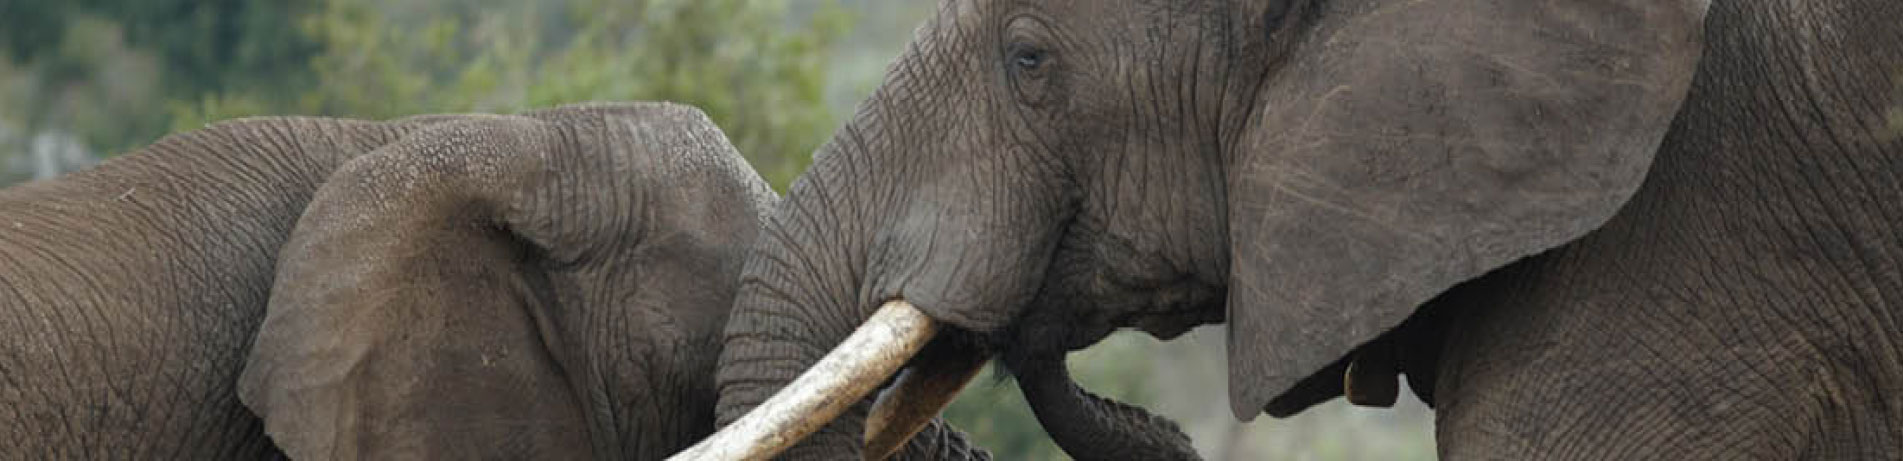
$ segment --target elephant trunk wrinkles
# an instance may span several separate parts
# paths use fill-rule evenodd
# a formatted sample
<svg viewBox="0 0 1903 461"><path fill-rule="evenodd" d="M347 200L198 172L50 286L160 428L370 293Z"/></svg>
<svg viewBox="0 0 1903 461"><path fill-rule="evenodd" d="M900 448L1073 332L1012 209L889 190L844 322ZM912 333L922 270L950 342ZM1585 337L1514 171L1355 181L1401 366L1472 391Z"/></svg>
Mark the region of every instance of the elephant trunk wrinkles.
<svg viewBox="0 0 1903 461"><path fill-rule="evenodd" d="M852 238L841 232L842 223L827 213L821 197L798 193L802 183L780 205L780 211L770 216L745 267L726 331L726 343L718 366L717 381L720 396L717 408L718 426L726 427L779 391L852 332L870 313L853 296L857 283L842 269L850 267L840 247ZM870 405L860 403L783 455L781 459L835 459L858 458L862 445L863 423ZM801 179L803 183L825 182L816 171Z"/></svg>
<svg viewBox="0 0 1903 461"><path fill-rule="evenodd" d="M1008 361L1034 414L1056 444L1076 460L1142 459L1149 460L1189 460L1200 459L1187 435L1183 434L1174 422L1136 407L1093 394L1079 387L1070 377L1060 356Z"/></svg>
<svg viewBox="0 0 1903 461"><path fill-rule="evenodd" d="M836 168L837 163L817 162L792 189L765 225L743 271L725 334L725 345L718 365L717 384L719 391L718 425L725 428L781 390L853 332L873 313L878 303L864 298L861 287L865 282L866 248L878 216L855 217L836 205L836 200L849 200L829 184L851 175ZM859 459L864 448L864 424L872 405L869 396L777 459ZM963 434L940 421L934 421L909 441L892 459L990 459L988 452L971 445ZM853 156L855 143L834 140L815 157ZM841 136L854 136L855 126L847 126Z"/></svg>
<svg viewBox="0 0 1903 461"><path fill-rule="evenodd" d="M828 322L825 316L809 314L810 309L788 300L777 299L784 289L770 288L758 279L743 276L743 287L732 312L727 332L728 341L720 360L717 385L720 391L717 413L719 426L726 427L774 395L828 351L819 331L850 330L850 326L820 325ZM857 405L792 449L781 455L783 459L834 459L857 458L867 405ZM762 246L784 246L765 243L774 239L768 237L762 240Z"/></svg>
<svg viewBox="0 0 1903 461"><path fill-rule="evenodd" d="M896 63L886 82L860 106L860 112L822 148L767 221L745 266L728 326L718 374L720 425L730 424L786 386L849 335L885 301L903 297L938 322L971 331L1000 326L1010 314L962 307L1004 305L1014 297L1027 297L1036 280L1001 268L1028 264L1049 253L1051 227L1032 224L1065 219L1067 215L1027 204L1047 203L1028 194L990 201L959 201L950 199L981 170L941 168L956 150L995 146L1002 135L972 121L989 117L965 98L944 98L926 88L962 89L962 82L948 77L970 71L970 61L923 51L957 42L958 27L928 28ZM864 399L783 457L790 459L856 459L864 448L863 423L870 410L870 399ZM979 452L964 446L964 438L938 422L918 434L895 458ZM997 160L993 167L1039 169L1024 156L1013 156L1001 149L979 152ZM936 443L962 446L929 454L924 447ZM1041 267L1031 267L1023 273L1041 273Z"/></svg>

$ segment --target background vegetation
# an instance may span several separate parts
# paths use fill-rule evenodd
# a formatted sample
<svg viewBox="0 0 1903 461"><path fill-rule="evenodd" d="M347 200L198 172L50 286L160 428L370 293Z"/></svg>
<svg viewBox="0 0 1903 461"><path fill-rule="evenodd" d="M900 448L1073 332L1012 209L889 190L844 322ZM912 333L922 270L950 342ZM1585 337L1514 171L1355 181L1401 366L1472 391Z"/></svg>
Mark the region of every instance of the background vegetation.
<svg viewBox="0 0 1903 461"><path fill-rule="evenodd" d="M265 114L303 114L377 118L436 112L508 112L590 100L670 100L702 107L769 181L781 189L810 162L810 153L873 87L934 0L187 0L0 0L0 185L82 167L102 156L135 148L165 135L231 117ZM1179 341L1161 343L1140 335L1119 335L1071 358L1074 374L1092 391L1149 407L1182 423L1208 459L1432 459L1431 412L1410 399L1394 410L1364 410L1333 402L1291 419L1236 423L1228 410L1221 328L1204 328ZM1002 459L1061 459L1009 381L985 373L946 414Z"/></svg>
<svg viewBox="0 0 1903 461"><path fill-rule="evenodd" d="M428 112L513 112L571 102L597 100L670 100L698 106L707 112L770 179L781 185L804 167L804 158L836 124L825 98L831 46L851 27L848 11L825 3L794 9L785 1L735 0L547 0L528 2L497 0L7 0L1 3L7 64L0 68L0 121L13 133L56 133L96 152L120 152L151 142L159 136L231 117L265 114L316 114L379 119ZM14 151L31 149L31 141L16 141Z"/></svg>

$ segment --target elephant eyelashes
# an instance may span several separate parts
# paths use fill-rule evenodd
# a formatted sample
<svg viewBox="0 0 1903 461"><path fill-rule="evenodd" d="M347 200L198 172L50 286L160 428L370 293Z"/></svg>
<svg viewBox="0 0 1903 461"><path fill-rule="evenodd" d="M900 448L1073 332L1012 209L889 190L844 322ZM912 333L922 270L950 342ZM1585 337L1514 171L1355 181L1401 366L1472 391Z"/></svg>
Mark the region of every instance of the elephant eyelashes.
<svg viewBox="0 0 1903 461"><path fill-rule="evenodd" d="M1040 69L1048 57L1045 51L1021 45L1013 47L1011 60L1018 72L1035 72Z"/></svg>
<svg viewBox="0 0 1903 461"><path fill-rule="evenodd" d="M1048 88L1050 81L1049 75L1053 66L1051 53L1039 48L1027 45L1012 45L1006 53L1009 80L1019 99L1026 104L1033 106L1041 106L1047 104L1051 92Z"/></svg>
<svg viewBox="0 0 1903 461"><path fill-rule="evenodd" d="M1005 45L1002 55L1006 78L1020 101L1031 107L1047 105L1055 92L1051 90L1053 73L1058 65L1057 55L1048 45L1054 42L1051 24L1036 15L1023 15L1009 20L1000 39Z"/></svg>
<svg viewBox="0 0 1903 461"><path fill-rule="evenodd" d="M1020 87L1029 82L1037 82L1045 79L1052 65L1052 54L1044 49L1029 44L1013 44L1007 50L1006 54L1009 73L1013 80L1018 82Z"/></svg>

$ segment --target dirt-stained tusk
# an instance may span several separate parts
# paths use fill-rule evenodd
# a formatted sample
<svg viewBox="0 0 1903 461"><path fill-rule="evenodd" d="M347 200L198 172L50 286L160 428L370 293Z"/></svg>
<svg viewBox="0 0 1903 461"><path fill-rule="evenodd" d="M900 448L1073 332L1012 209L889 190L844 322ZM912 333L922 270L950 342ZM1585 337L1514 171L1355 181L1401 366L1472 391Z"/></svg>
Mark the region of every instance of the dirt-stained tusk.
<svg viewBox="0 0 1903 461"><path fill-rule="evenodd" d="M945 408L978 373L987 361L985 356L977 354L946 354L942 359L925 361L904 372L884 395L879 398L866 421L866 448L863 454L865 460L884 460L899 450Z"/></svg>
<svg viewBox="0 0 1903 461"><path fill-rule="evenodd" d="M908 302L895 300L886 303L868 320L824 357L780 391L739 419L703 441L671 457L669 461L763 460L779 454L831 421L879 385L928 343L936 333L937 326L929 317Z"/></svg>

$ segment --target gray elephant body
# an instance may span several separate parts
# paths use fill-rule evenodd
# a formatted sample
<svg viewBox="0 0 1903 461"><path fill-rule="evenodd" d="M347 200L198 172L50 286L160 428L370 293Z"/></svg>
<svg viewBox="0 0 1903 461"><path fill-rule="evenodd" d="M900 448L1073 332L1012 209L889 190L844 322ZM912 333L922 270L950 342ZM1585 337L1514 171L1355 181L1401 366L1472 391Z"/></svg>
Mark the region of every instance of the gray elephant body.
<svg viewBox="0 0 1903 461"><path fill-rule="evenodd" d="M713 431L713 366L741 258L775 197L708 119L690 106L640 103L572 106L512 116L447 115L378 122L308 118L273 118L230 122L175 136L85 172L0 193L0 326L0 458L253 459L289 454L301 458L662 458ZM960 442L954 431L935 440Z"/></svg>
<svg viewBox="0 0 1903 461"><path fill-rule="evenodd" d="M0 458L209 459L256 459L275 452L257 420L238 401L233 386L269 292L277 250L318 185L334 169L357 154L394 139L422 123L378 123L317 119L255 119L221 124L205 130L169 137L136 153L57 179L26 184L0 192L0 302L0 376Z"/></svg>
<svg viewBox="0 0 1903 461"><path fill-rule="evenodd" d="M1551 459L1880 459L1903 453L1903 369L1903 137L1881 115L1903 103L1897 82L1903 82L1903 9L1895 2L1732 2L1713 2L1706 24L1704 55L1696 79L1641 188L1610 222L1577 241L1455 288L1432 303L1445 340L1436 388L1438 434L1445 458Z"/></svg>
<svg viewBox="0 0 1903 461"><path fill-rule="evenodd" d="M1903 240L1903 145L1893 121L1903 52L1903 3L1879 1L1806 2L1405 0L1119 2L946 0L856 119L840 131L781 204L744 272L721 366L721 420L732 421L773 394L886 300L906 298L973 348L1005 360L1052 438L1078 459L1194 457L1169 422L1089 394L1068 381L1061 357L1119 328L1136 327L1166 338L1198 323L1228 322L1231 403L1238 417L1288 414L1337 396L1378 404L1401 372L1438 408L1440 449L1446 458L1879 457L1896 452L1903 416L1902 380ZM864 414L856 409L792 450L795 459L855 446Z"/></svg>
<svg viewBox="0 0 1903 461"><path fill-rule="evenodd" d="M318 191L283 246L271 298L236 392L263 419L269 436L295 459L509 459L659 459L712 432L712 368L741 258L759 226L759 217L777 198L706 117L692 107L668 104L574 106L513 116L468 116L425 129L360 156L334 172Z"/></svg>

